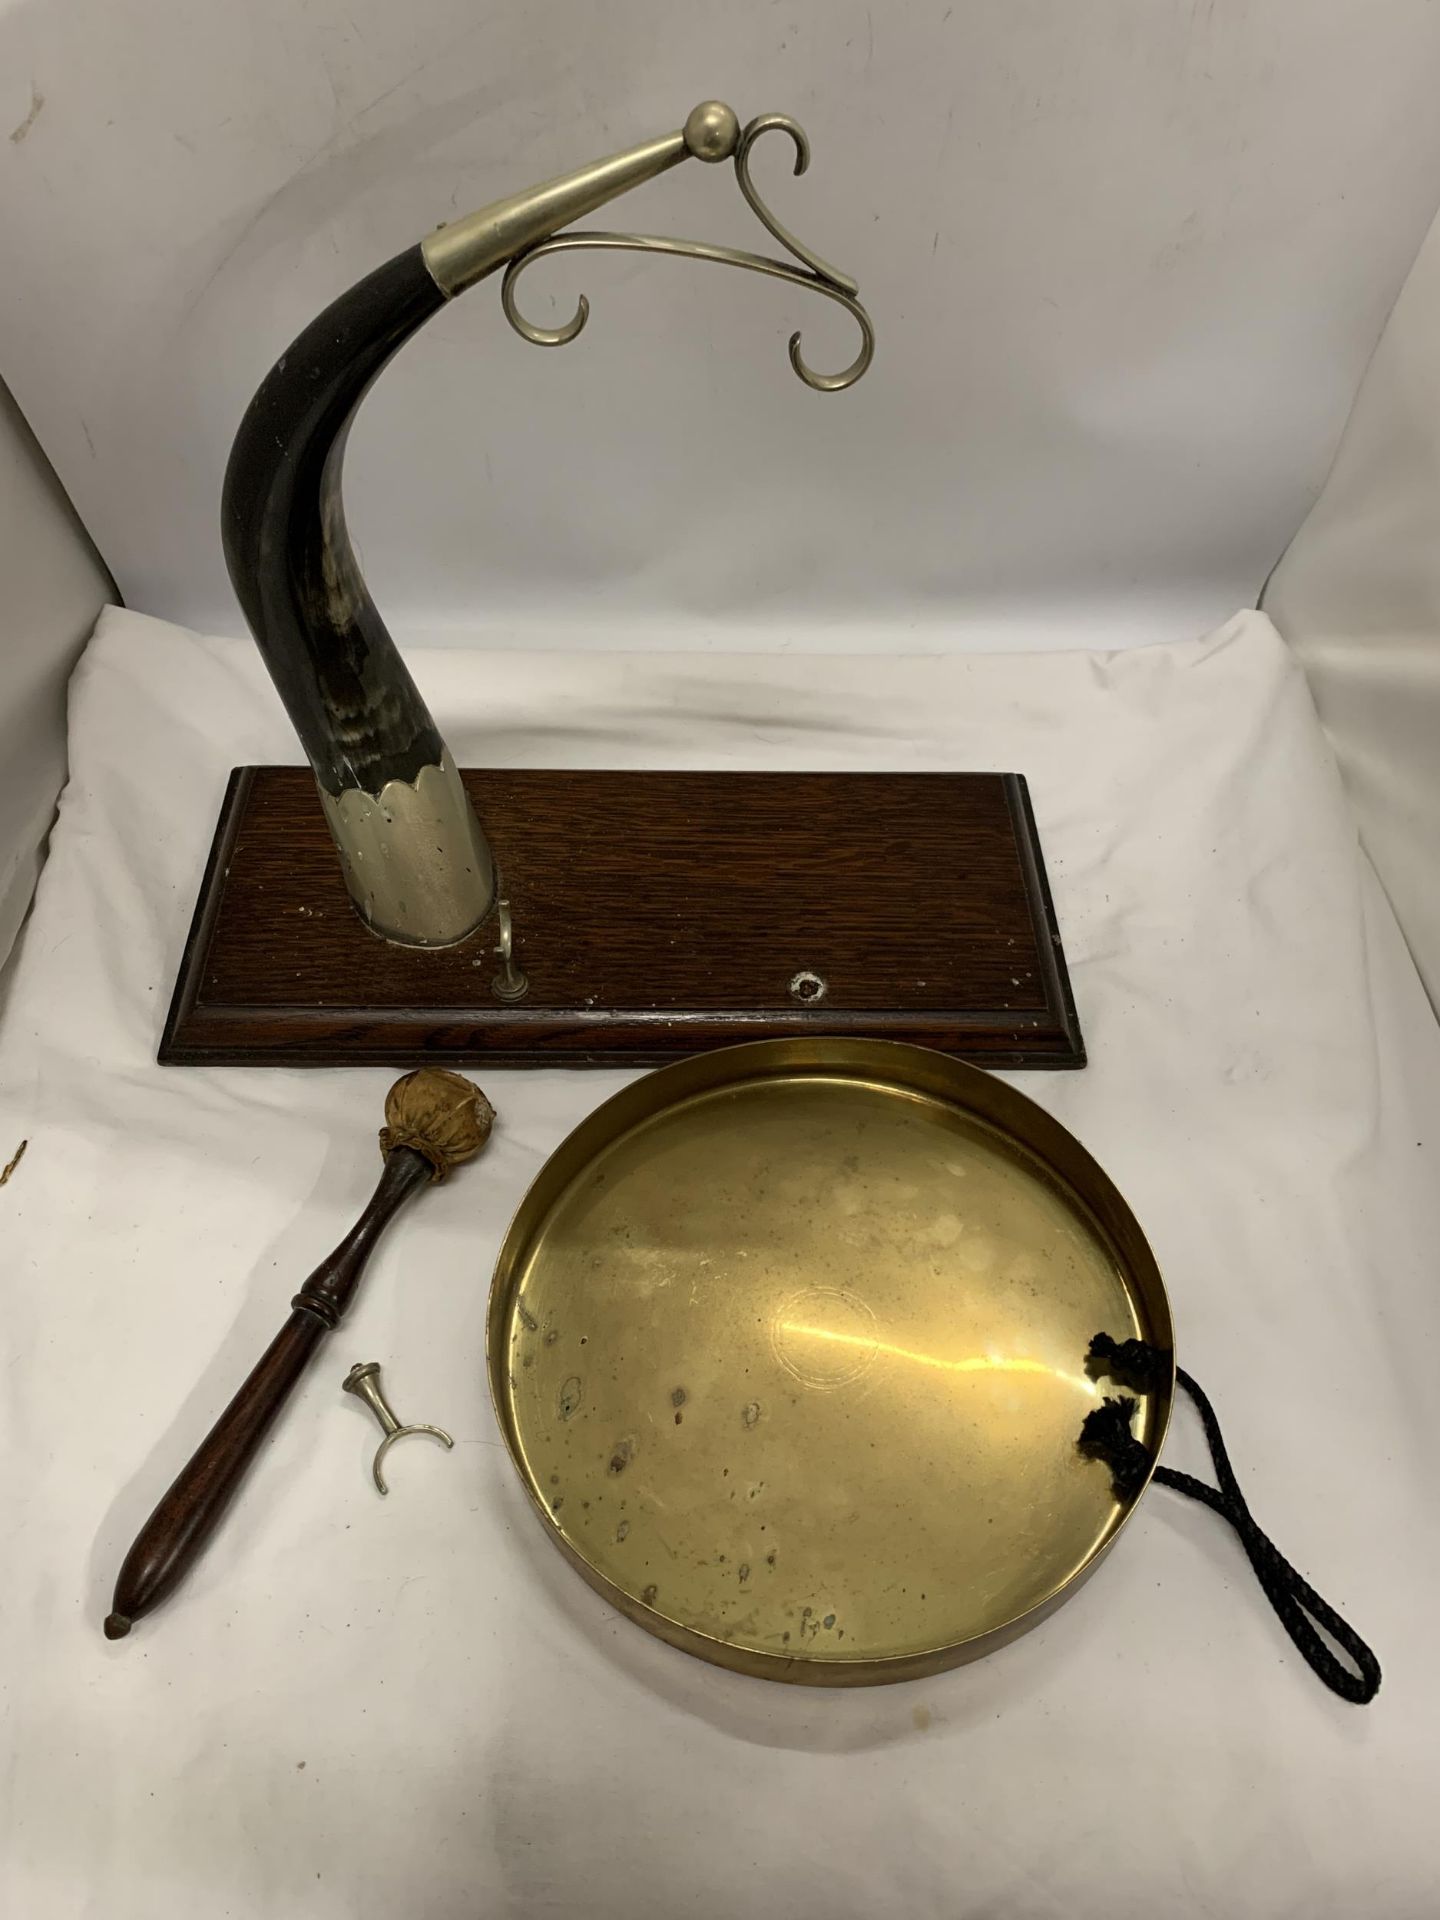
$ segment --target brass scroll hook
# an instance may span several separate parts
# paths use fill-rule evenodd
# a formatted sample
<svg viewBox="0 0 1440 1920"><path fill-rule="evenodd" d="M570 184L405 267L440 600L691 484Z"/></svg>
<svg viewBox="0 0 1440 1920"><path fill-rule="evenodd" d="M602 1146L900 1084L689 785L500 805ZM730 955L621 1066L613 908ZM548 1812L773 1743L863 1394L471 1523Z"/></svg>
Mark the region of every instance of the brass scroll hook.
<svg viewBox="0 0 1440 1920"><path fill-rule="evenodd" d="M375 1455L372 1470L376 1487L382 1496L389 1492L381 1470L383 1460L390 1446L400 1438L413 1434L428 1434L438 1439L448 1449L454 1448L452 1436L436 1426L421 1424L401 1425L385 1397L380 1385L380 1363L358 1363L350 1369L343 1383L343 1390L356 1396L372 1409L384 1432L384 1437Z"/></svg>
<svg viewBox="0 0 1440 1920"><path fill-rule="evenodd" d="M710 162L732 158L742 195L768 232L801 265L797 266L745 250L668 237L595 231L562 231L543 238L512 256L500 288L503 310L512 327L534 345L561 346L576 338L589 319L589 301L582 293L572 319L552 328L540 327L520 314L514 294L519 277L537 259L564 251L630 251L666 254L736 267L778 279L818 293L844 308L856 320L861 332L860 352L849 366L834 374L816 373L802 357L800 332L791 335L788 352L795 372L806 385L817 391L840 391L860 380L873 358L874 331L868 314L858 299L858 283L801 242L773 215L752 182L749 157L757 140L768 131L784 131L795 145L795 175L804 174L810 162L810 144L801 126L787 115L765 113L741 129L731 109L713 101L697 108L686 125L685 136L692 152Z"/></svg>

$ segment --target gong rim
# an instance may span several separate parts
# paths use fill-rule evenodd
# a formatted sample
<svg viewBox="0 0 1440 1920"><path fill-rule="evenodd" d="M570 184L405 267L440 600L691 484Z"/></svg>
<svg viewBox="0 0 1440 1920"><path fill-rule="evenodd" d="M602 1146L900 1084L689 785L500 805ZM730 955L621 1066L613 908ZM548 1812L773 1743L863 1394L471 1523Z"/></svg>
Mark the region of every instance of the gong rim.
<svg viewBox="0 0 1440 1920"><path fill-rule="evenodd" d="M584 1504L626 1498L593 1466L577 1480L540 1469L537 1436L547 1417L559 1432L572 1379L581 1393L578 1371L559 1385L560 1414L536 1412L555 1403L556 1367L583 1363L549 1345L575 1338L540 1322L530 1309L543 1295L526 1282L555 1270L562 1300L585 1306L585 1324L593 1325L594 1287L573 1274L577 1247L608 1273L617 1257L593 1254L566 1215L599 1191L606 1163L621 1169L608 1204L622 1207L624 1154L643 1167L646 1148L702 1123L708 1105L726 1116L713 1138L747 1138L756 1112L778 1113L782 1088L792 1105L825 1096L833 1114L847 1089L862 1089L911 1107L897 1122L973 1128L979 1151L1014 1157L1016 1193L1028 1182L1092 1231L1098 1262L1107 1258L1131 1312L1112 1332L1138 1335L1173 1356L1164 1382L1139 1400L1136 1431L1155 1461L1168 1424L1174 1392L1174 1338L1169 1302L1157 1260L1133 1211L1098 1162L1059 1121L1014 1087L974 1067L909 1043L816 1036L755 1042L688 1057L624 1087L588 1114L551 1153L522 1200L501 1243L491 1282L486 1329L487 1372L494 1414L527 1498L549 1539L594 1590L647 1632L704 1660L757 1677L820 1686L868 1685L933 1674L992 1651L1034 1626L1074 1593L1114 1545L1145 1488L1118 1501L1100 1465L1075 1457L1075 1487L1100 1517L1093 1541L1053 1581L1036 1572L1035 1589L1003 1617L923 1643L886 1648L873 1634L842 1652L834 1645L762 1645L658 1591L620 1568L575 1507L567 1514L551 1484L579 1490ZM865 1344L854 1333L801 1325L797 1330L846 1355ZM875 1339L878 1350L935 1366L968 1367L979 1362L938 1360ZM752 1103L750 1120L736 1122L736 1101ZM608 1444L613 1420L597 1429L601 1453ZM1107 1385L1099 1379L1087 1388L1096 1406ZM831 1392L821 1404L828 1415L839 1396ZM669 1433L652 1413L650 1433ZM811 1289L839 1301L841 1289Z"/></svg>

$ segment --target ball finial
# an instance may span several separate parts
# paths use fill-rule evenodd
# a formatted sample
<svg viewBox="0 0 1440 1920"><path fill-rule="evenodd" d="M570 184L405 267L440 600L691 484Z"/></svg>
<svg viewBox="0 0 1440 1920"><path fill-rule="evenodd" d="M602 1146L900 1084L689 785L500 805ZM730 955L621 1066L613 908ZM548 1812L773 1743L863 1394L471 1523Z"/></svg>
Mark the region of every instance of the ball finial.
<svg viewBox="0 0 1440 1920"><path fill-rule="evenodd" d="M683 137L690 154L706 163L716 163L732 157L739 143L740 129L738 118L732 108L718 101L706 101L696 106L688 116L683 129Z"/></svg>

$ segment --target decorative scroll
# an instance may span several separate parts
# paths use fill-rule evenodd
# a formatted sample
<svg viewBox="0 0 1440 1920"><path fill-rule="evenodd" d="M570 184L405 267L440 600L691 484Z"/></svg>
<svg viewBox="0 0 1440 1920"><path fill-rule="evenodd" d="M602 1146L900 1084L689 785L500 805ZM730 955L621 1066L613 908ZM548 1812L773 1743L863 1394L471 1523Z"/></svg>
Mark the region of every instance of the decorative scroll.
<svg viewBox="0 0 1440 1920"><path fill-rule="evenodd" d="M559 232L513 258L502 279L501 296L505 316L516 331L533 344L558 347L575 339L587 323L590 302L582 293L572 319L555 328L543 328L526 319L517 306L515 292L520 275L539 258L563 252L618 251L656 253L707 261L770 276L819 293L851 313L861 330L861 349L849 366L833 374L818 373L803 359L800 331L793 332L788 343L791 363L800 380L816 391L842 391L862 378L873 357L874 331L868 314L858 299L858 283L805 246L776 219L752 183L748 161L755 142L767 131L787 132L796 148L795 175L804 174L810 162L809 142L802 128L787 115L759 115L744 128L733 159L742 195L775 240L802 265L796 267L774 258L742 250L671 237L596 231Z"/></svg>

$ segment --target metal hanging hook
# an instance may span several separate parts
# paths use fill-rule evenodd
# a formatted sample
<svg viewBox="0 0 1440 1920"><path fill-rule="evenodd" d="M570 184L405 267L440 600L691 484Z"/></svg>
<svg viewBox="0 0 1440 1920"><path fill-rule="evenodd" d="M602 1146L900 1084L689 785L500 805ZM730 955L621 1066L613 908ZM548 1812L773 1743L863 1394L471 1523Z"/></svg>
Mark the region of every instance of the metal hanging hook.
<svg viewBox="0 0 1440 1920"><path fill-rule="evenodd" d="M572 318L556 327L544 328L528 320L518 309L514 290L521 275L537 260L562 252L600 250L656 253L705 261L766 275L818 293L849 312L861 330L861 349L850 365L834 375L815 372L802 357L799 331L789 338L789 354L794 371L809 388L824 392L844 390L863 376L873 358L874 332L868 313L858 300L858 283L801 242L775 217L752 182L749 157L758 138L776 130L787 134L796 148L795 175L807 171L811 150L803 128L786 114L759 115L741 131L729 109L713 107L713 112L729 116L723 139L703 158L732 158L742 195L766 229L801 266L735 248L655 235L567 229L550 235L517 252L510 260L501 283L502 308L511 326L532 344L554 346L572 342L586 325L591 307L582 293Z"/></svg>
<svg viewBox="0 0 1440 1920"><path fill-rule="evenodd" d="M509 1004L525 998L529 988L528 978L518 965L514 953L513 924L508 900L501 898L497 905L498 937L494 952L501 964L492 981L492 990L497 998Z"/></svg>
<svg viewBox="0 0 1440 1920"><path fill-rule="evenodd" d="M349 1371L343 1383L343 1390L359 1398L372 1409L385 1434L375 1456L372 1469L375 1485L382 1496L389 1492L381 1470L383 1460L390 1446L398 1439L413 1434L427 1434L438 1439L448 1449L453 1448L453 1438L437 1426L422 1424L402 1425L387 1401L380 1385L380 1363L356 1363Z"/></svg>

